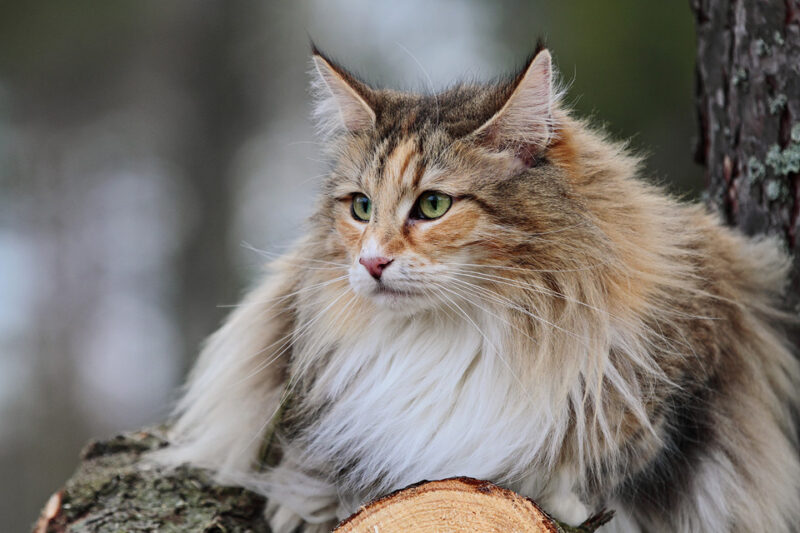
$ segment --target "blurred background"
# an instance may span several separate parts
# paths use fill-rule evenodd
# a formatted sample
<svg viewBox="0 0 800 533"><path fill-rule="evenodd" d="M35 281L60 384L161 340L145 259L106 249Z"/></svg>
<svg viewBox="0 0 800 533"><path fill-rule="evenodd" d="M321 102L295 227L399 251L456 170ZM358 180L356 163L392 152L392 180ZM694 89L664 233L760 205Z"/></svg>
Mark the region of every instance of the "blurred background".
<svg viewBox="0 0 800 533"><path fill-rule="evenodd" d="M693 197L702 187L700 169L692 164L694 34L689 2L663 2L575 0L571 2L418 0L399 2L307 0L290 2L185 0L103 1L74 0L70 2L0 1L0 530L26 531L49 495L70 475L86 440L162 421L199 346L256 276L265 258L241 243L278 253L302 232L323 167L308 116L307 76L310 36L329 54L373 82L397 88L441 88L461 77L489 78L518 67L541 35L547 40L564 79L571 83L567 102L640 150L649 154L648 178L668 184L675 192Z"/></svg>

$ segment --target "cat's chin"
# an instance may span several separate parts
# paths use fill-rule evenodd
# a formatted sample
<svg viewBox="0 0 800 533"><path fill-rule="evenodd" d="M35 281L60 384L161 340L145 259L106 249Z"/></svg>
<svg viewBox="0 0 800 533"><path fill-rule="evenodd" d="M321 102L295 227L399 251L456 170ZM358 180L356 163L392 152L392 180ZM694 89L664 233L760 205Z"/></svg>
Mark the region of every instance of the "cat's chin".
<svg viewBox="0 0 800 533"><path fill-rule="evenodd" d="M381 309L385 309L394 313L405 314L416 312L431 306L431 301L423 292L389 287L385 285L377 285L368 292L367 296L375 305Z"/></svg>

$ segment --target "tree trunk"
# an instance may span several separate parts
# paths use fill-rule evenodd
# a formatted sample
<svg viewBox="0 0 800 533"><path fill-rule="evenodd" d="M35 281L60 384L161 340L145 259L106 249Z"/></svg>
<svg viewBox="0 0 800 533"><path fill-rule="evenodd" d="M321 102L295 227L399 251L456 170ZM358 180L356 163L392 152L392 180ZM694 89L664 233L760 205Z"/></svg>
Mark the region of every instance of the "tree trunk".
<svg viewBox="0 0 800 533"><path fill-rule="evenodd" d="M697 29L697 47L696 100L700 128L695 157L697 162L705 166L708 184L706 201L724 217L725 221L750 235L767 234L779 238L794 257L791 285L786 294L788 307L797 313L800 300L800 107L800 0L745 1L741 0L692 0Z"/></svg>

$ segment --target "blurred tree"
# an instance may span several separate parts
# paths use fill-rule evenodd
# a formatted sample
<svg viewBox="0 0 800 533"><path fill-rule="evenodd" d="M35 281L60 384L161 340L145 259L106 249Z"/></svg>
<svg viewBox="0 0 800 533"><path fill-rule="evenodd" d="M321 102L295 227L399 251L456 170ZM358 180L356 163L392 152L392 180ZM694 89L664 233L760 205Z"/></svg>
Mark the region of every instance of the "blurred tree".
<svg viewBox="0 0 800 533"><path fill-rule="evenodd" d="M10 152L0 169L0 230L12 229L33 258L27 272L11 272L21 280L32 277L30 325L13 345L30 370L20 376L25 391L0 408L6 430L0 437L0 477L8 481L0 486L3 530L23 530L42 499L74 469L74 456L87 437L161 418L169 407L168 397L182 365L195 355L200 339L213 330L225 312L218 304L234 300L236 289L229 246L232 195L231 162L254 121L252 96L244 94L241 71L253 68L242 64L237 55L259 20L256 2L246 0L194 2L94 3L82 0L76 3L11 3L0 6L0 94L10 102L0 115L0 151ZM10 342L0 337L0 371L14 370ZM44 438L52 430L59 439Z"/></svg>
<svg viewBox="0 0 800 533"><path fill-rule="evenodd" d="M531 47L537 37L542 37L553 52L563 80L569 85L567 101L582 116L589 116L604 126L614 137L630 140L632 149L647 154L645 176L667 184L674 191L698 196L702 191L699 168L686 155L691 149L694 130L692 106L694 35L689 5L670 2L644 2L637 0L616 0L612 3L587 0L575 0L568 2L531 2L523 0L505 0L499 14L497 40L506 47L508 57L519 58L519 51Z"/></svg>
<svg viewBox="0 0 800 533"><path fill-rule="evenodd" d="M705 166L708 183L707 200L728 222L750 235L768 234L781 238L794 257L791 287L787 292L788 304L797 311L800 301L800 159L800 0L775 0L763 2L744 2L732 0L692 0L698 35L696 100L700 130L696 152L696 161Z"/></svg>
<svg viewBox="0 0 800 533"><path fill-rule="evenodd" d="M219 304L231 298L238 283L234 278L229 242L229 228L233 214L231 165L236 153L253 128L255 102L248 100L242 65L236 54L250 36L253 26L255 6L251 0L224 1L193 5L190 19L196 23L181 33L187 40L181 48L187 52L179 65L179 82L193 97L192 110L192 128L184 132L185 137L178 159L191 184L192 218L184 238L182 254L178 265L180 286L177 292L177 313L184 350L184 361L191 363L202 339L216 328L224 313ZM180 14L184 20L188 17L186 12Z"/></svg>

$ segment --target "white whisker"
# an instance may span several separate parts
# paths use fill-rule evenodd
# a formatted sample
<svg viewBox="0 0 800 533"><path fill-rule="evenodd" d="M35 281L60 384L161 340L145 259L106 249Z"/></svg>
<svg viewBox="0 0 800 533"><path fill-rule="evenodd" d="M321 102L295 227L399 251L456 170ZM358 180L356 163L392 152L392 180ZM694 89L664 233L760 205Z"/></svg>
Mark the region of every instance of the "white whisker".
<svg viewBox="0 0 800 533"><path fill-rule="evenodd" d="M515 369L508 363L495 343L489 339L487 335L483 331L474 321L467 312L462 309L453 299L447 296L444 292L440 292L441 296L448 302L453 305L456 309L478 332L484 340L492 349L495 355L501 360L513 377L519 386L521 391L527 396L531 403L530 404L532 408L536 405L528 390L519 378ZM446 291L458 295L445 287L439 286L440 291Z"/></svg>
<svg viewBox="0 0 800 533"><path fill-rule="evenodd" d="M274 305L263 309L265 311L271 309L276 304L289 299L299 294L324 287L343 280L347 279L349 275L343 275L332 279L306 286L291 293L285 295L263 300L246 301L239 304L227 304L219 305L220 308L231 308L254 305L262 305L273 301Z"/></svg>
<svg viewBox="0 0 800 533"><path fill-rule="evenodd" d="M291 375L285 386L278 403L274 410L265 420L255 433L250 441L250 445L261 436L278 413L282 410L291 396L297 383L302 379L304 373L301 369L301 371ZM345 290L313 318L315 321L320 317L337 301L348 292ZM348 308L356 298L353 294L351 298L339 311L334 318L336 321ZM295 332L292 342L287 348L299 339L302 333ZM327 329L334 327L332 323Z"/></svg>
<svg viewBox="0 0 800 533"><path fill-rule="evenodd" d="M413 55L409 49L399 42L394 43L406 52L415 62L427 79L431 95L434 99L436 108L436 118L435 123L439 124L440 118L440 108L438 96L430 76L420 61Z"/></svg>
<svg viewBox="0 0 800 533"><path fill-rule="evenodd" d="M338 267L349 268L350 264L302 257L294 257L265 250L256 247L244 241L240 244L244 248L264 256L281 259L280 260L294 263L294 261L319 263L323 264L332 265Z"/></svg>

